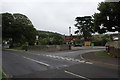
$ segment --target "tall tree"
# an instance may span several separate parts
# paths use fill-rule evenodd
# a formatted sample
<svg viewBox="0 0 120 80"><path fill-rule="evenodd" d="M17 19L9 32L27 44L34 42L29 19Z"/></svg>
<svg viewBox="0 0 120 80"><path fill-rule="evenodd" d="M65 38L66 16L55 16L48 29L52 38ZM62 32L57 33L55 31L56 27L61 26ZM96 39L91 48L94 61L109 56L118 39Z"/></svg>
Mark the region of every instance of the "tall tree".
<svg viewBox="0 0 120 80"><path fill-rule="evenodd" d="M4 39L12 37L11 36L10 32L12 31L12 25L14 21L14 18L12 14L8 13L3 13L2 16L2 38Z"/></svg>
<svg viewBox="0 0 120 80"><path fill-rule="evenodd" d="M97 9L101 12L97 13L96 13L93 15L94 19L94 27L95 31L102 34L103 33L109 32L113 32L117 31L120 32L120 3L118 2L101 2L98 6L98 8Z"/></svg>
<svg viewBox="0 0 120 80"><path fill-rule="evenodd" d="M37 33L35 28L34 27L32 23L27 16L26 16L22 14L13 14L13 15L15 19L15 26L16 24L19 28L19 33L21 33L23 34L19 36L21 37L23 43L26 41L27 42L31 45L32 44L34 44L36 36L36 32Z"/></svg>
<svg viewBox="0 0 120 80"><path fill-rule="evenodd" d="M82 17L76 17L75 21L78 23L75 24L75 28L76 26L78 30L74 32L76 33L74 34L79 33L83 36L85 41L86 41L90 40L91 34L92 33L94 32L92 26L93 26L93 22L91 21L93 21L91 16L86 16Z"/></svg>
<svg viewBox="0 0 120 80"><path fill-rule="evenodd" d="M29 19L24 15L22 14L15 14L7 13L3 13L2 16L2 30L3 28L2 32L3 36L3 40L6 39L4 40L9 39L11 38L13 43L22 45L23 44L26 42L29 42L29 44L34 44L35 40L36 32L36 30Z"/></svg>

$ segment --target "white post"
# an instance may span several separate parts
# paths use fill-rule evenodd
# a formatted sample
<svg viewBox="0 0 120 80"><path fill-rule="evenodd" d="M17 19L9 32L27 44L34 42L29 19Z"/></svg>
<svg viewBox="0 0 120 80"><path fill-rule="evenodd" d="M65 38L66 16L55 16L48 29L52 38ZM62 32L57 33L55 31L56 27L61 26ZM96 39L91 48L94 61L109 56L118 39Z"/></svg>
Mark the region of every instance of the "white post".
<svg viewBox="0 0 120 80"><path fill-rule="evenodd" d="M110 20L109 17L110 16L107 16L107 20Z"/></svg>

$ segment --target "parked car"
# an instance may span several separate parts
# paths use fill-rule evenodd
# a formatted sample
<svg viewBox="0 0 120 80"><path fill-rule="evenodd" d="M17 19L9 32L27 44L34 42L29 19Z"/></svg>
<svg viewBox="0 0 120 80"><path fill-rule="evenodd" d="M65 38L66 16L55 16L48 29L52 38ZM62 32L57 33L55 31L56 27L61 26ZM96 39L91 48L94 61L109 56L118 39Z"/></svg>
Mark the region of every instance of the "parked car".
<svg viewBox="0 0 120 80"><path fill-rule="evenodd" d="M76 44L73 46L78 47L82 47L82 44Z"/></svg>

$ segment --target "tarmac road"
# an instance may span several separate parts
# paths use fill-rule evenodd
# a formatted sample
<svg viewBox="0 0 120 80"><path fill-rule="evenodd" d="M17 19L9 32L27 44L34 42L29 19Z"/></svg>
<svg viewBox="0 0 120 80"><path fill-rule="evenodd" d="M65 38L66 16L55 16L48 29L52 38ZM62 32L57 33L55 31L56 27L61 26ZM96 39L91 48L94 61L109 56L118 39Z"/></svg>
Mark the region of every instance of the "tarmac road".
<svg viewBox="0 0 120 80"><path fill-rule="evenodd" d="M118 69L116 68L111 68L103 66L96 65L92 63L88 62L86 62L80 59L79 56L81 54L88 52L100 51L104 49L96 49L94 50L88 50L70 51L53 52L47 53L49 52L44 53L40 52L41 53L19 51L7 50L3 50L2 57L2 62L3 70L9 77L16 78L81 78L87 80L94 78L117 78L119 77L118 73Z"/></svg>

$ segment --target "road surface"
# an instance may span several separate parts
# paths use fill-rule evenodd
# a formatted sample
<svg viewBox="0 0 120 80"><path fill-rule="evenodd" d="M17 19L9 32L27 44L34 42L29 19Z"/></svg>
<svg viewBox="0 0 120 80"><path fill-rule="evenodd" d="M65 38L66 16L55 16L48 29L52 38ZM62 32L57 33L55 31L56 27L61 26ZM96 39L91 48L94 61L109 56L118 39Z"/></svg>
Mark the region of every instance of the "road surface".
<svg viewBox="0 0 120 80"><path fill-rule="evenodd" d="M104 49L96 49L94 50L86 50L72 51L68 51L50 52L27 52L21 51L7 50L3 50L2 55L3 60L2 61L3 70L6 74L8 76L14 78L81 78L87 80L89 80L93 78L118 78L118 70L117 68L113 68L104 66L97 65L90 62L86 62L80 59L80 54L84 54L84 53L97 51L101 51Z"/></svg>

